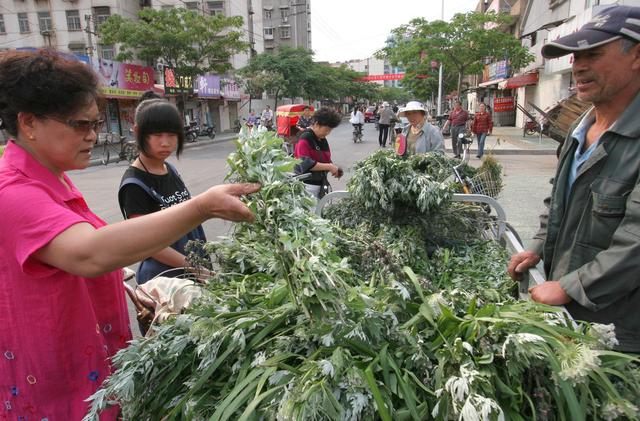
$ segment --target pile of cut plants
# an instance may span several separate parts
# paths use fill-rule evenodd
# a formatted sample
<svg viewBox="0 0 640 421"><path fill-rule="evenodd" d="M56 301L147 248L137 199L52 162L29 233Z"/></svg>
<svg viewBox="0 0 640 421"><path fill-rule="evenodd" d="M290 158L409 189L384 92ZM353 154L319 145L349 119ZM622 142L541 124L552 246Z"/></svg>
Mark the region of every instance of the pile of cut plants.
<svg viewBox="0 0 640 421"><path fill-rule="evenodd" d="M570 323L557 308L515 299L516 286L505 274L507 255L497 243L481 240L478 220L484 211L450 200L455 188L448 181L451 163L439 154L403 159L381 150L358 164L349 185L351 198L332 204L323 220L314 215L315 200L306 195L304 185L288 176L295 162L282 151L282 141L268 132L238 140L236 152L228 158L230 181L263 183L261 191L245 199L257 218L254 224L236 224L233 234L208 245L218 265L198 305L157 327L153 337L137 339L114 357L115 372L91 398L87 420L97 419L101 410L111 405L120 405L124 420L530 420L637 419L640 405L640 374L638 358L611 350L616 341L612 326Z"/></svg>

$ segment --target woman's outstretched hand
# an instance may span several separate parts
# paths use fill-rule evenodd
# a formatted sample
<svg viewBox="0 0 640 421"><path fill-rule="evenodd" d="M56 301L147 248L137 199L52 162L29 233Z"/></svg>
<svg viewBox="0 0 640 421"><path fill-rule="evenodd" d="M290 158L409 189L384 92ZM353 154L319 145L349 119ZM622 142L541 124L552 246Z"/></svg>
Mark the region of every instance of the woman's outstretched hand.
<svg viewBox="0 0 640 421"><path fill-rule="evenodd" d="M262 186L258 183L244 183L242 184L226 184L215 186L194 198L202 215L208 219L213 218L219 218L235 222L253 222L254 216L247 206L240 200L240 197L259 191Z"/></svg>

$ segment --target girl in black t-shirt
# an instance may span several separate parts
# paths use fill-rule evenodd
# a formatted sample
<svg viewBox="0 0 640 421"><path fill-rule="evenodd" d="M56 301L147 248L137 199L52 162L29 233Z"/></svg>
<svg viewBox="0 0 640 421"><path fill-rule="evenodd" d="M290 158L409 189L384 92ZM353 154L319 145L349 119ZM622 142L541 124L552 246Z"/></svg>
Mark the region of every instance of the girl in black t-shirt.
<svg viewBox="0 0 640 421"><path fill-rule="evenodd" d="M179 112L173 104L161 99L152 99L141 102L136 110L134 130L140 152L139 156L125 172L121 182L118 195L119 203L123 216L127 219L155 212L172 206L190 199L190 194L175 168L165 160L174 153L179 156L182 150L184 141L184 129ZM189 240L206 241L202 226L198 226L175 243L141 262L137 274L137 282L141 284L160 274L164 276L176 276L182 274L187 265L185 246Z"/></svg>

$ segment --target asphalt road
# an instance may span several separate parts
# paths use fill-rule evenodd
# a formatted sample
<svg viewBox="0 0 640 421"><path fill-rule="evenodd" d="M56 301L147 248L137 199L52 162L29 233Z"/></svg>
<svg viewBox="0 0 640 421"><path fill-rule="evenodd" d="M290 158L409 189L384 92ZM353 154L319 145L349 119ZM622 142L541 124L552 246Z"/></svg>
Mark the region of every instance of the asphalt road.
<svg viewBox="0 0 640 421"><path fill-rule="evenodd" d="M504 189L499 201L505 209L508 221L517 229L526 245L528 240L536 232L538 216L543 207L542 200L550 191L549 179L553 176L556 160L554 155L498 155L497 158L504 168ZM201 143L184 150L183 154L179 160L173 158L169 159L176 167L193 195L200 193L214 185L222 183L227 172L226 158L235 148L235 141L214 141L210 143ZM88 204L94 212L109 223L115 223L122 220L117 201L117 192L120 180L128 164L124 162L105 166L95 166L79 171L74 171L68 174L79 189L83 193ZM367 156L379 148L377 140L378 133L372 124L366 124L364 130L364 142L355 145L351 140L351 125L347 122L342 122L328 137L332 150L332 156L335 163L343 168L344 174L341 180L330 179L334 190L344 190L348 179L352 176L354 163ZM203 225L209 239L228 234L232 224L219 220L210 220ZM472 158L471 163L475 165L479 164L479 160Z"/></svg>
<svg viewBox="0 0 640 421"><path fill-rule="evenodd" d="M509 221L518 231L525 242L535 231L539 212L543 209L542 200L550 191L549 179L553 176L556 160L555 156L535 155L496 155L504 170L504 190L499 200L505 209ZM227 171L226 158L236 148L233 141L203 143L184 150L180 159L169 159L177 168L192 193L197 194L216 184L223 183ZM120 179L127 166L125 162L92 167L84 170L71 172L70 176L84 195L90 208L109 223L117 222L122 220L117 201L117 192ZM329 137L334 162L345 170L344 176L340 180L330 179L334 190L345 190L347 180L352 176L354 163L367 156L379 148L377 140L378 133L372 124L366 124L364 130L364 142L355 145L351 140L351 125L344 121ZM204 223L205 230L209 238L228 233L230 225L223 221L214 220ZM480 163L475 157L470 162L475 165Z"/></svg>

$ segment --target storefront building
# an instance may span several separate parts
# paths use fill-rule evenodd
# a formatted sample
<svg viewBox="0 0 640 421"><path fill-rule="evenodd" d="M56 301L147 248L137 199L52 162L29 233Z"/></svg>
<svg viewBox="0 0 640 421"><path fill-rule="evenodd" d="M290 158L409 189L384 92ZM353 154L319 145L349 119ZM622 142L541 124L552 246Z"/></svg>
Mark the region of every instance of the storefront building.
<svg viewBox="0 0 640 421"><path fill-rule="evenodd" d="M134 125L134 119L135 109L139 101L141 94L148 90L154 90L154 68L147 66L143 66L102 59L93 58L90 62L102 84L101 91L105 100L101 107L105 122L105 131L127 136Z"/></svg>

